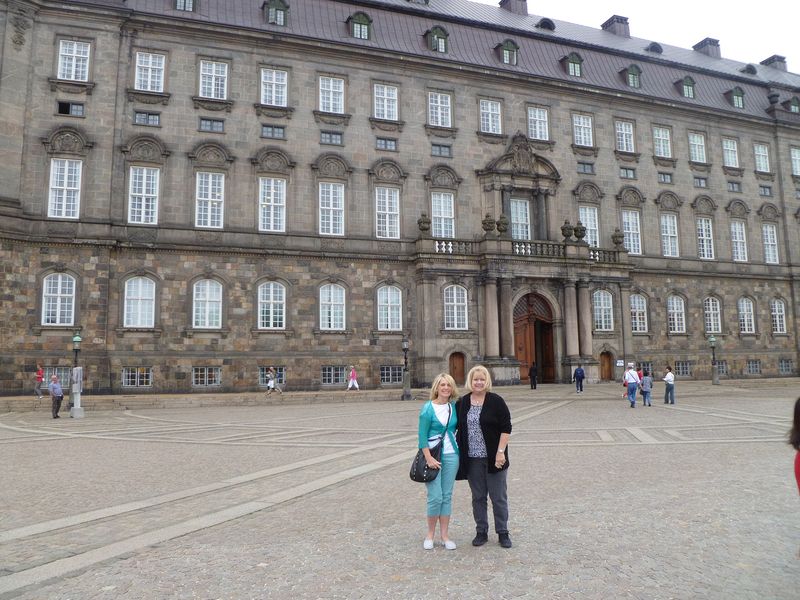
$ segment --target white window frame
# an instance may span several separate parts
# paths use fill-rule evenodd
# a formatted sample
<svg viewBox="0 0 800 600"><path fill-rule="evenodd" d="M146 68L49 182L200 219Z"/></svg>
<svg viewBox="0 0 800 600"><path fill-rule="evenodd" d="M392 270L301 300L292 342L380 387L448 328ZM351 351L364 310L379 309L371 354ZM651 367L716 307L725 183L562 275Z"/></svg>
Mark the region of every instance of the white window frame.
<svg viewBox="0 0 800 600"><path fill-rule="evenodd" d="M50 176L48 210L48 218L78 219L80 212L82 170L83 160L60 158L52 158L50 165Z"/></svg>
<svg viewBox="0 0 800 600"><path fill-rule="evenodd" d="M591 115L581 114L572 114L573 126L573 138L575 146L589 147L593 147L593 118Z"/></svg>
<svg viewBox="0 0 800 600"><path fill-rule="evenodd" d="M735 262L747 262L748 258L747 243L746 224L743 220L735 219L730 222L732 253L732 260Z"/></svg>
<svg viewBox="0 0 800 600"><path fill-rule="evenodd" d="M631 327L633 333L648 333L647 300L642 294L631 294L630 297Z"/></svg>
<svg viewBox="0 0 800 600"><path fill-rule="evenodd" d="M128 367L123 367L121 375L121 383L122 387L152 387L153 378L152 367L146 366L135 367L127 366Z"/></svg>
<svg viewBox="0 0 800 600"><path fill-rule="evenodd" d="M594 331L614 331L613 301L613 297L611 293L606 290L596 290L592 295L593 317Z"/></svg>
<svg viewBox="0 0 800 600"><path fill-rule="evenodd" d="M221 367L215 366L192 366L192 387L217 387L221 385Z"/></svg>
<svg viewBox="0 0 800 600"><path fill-rule="evenodd" d="M164 91L164 72L166 56L162 54L140 51L136 51L136 67L135 82L134 86L136 90L160 93Z"/></svg>
<svg viewBox="0 0 800 600"><path fill-rule="evenodd" d="M528 138L536 140L549 141L549 109L542 107L528 106Z"/></svg>
<svg viewBox="0 0 800 600"><path fill-rule="evenodd" d="M228 74L228 63L219 61L205 60L200 60L199 93L199 97L217 100L227 100Z"/></svg>
<svg viewBox="0 0 800 600"><path fill-rule="evenodd" d="M599 247L599 229L598 210L596 206L587 206L581 205L579 208L579 219L586 228L586 235L584 239L590 247Z"/></svg>
<svg viewBox="0 0 800 600"><path fill-rule="evenodd" d="M337 284L326 284L320 287L319 296L319 306L320 330L327 331L344 331L346 327L346 297L345 288Z"/></svg>
<svg viewBox="0 0 800 600"><path fill-rule="evenodd" d="M792 175L795 176L800 177L800 147L791 147L790 150L791 163L791 167Z"/></svg>
<svg viewBox="0 0 800 600"><path fill-rule="evenodd" d="M686 334L685 303L682 297L675 295L670 295L667 300L668 333L673 334Z"/></svg>
<svg viewBox="0 0 800 600"><path fill-rule="evenodd" d="M400 190L397 188L379 186L375 188L375 207L376 229L376 237L384 239L399 239L400 235L400 218L399 214L400 206Z"/></svg>
<svg viewBox="0 0 800 600"><path fill-rule="evenodd" d="M660 216L660 224L662 255L666 257L679 257L679 243L678 222L677 215L673 213L662 213Z"/></svg>
<svg viewBox="0 0 800 600"><path fill-rule="evenodd" d="M631 153L635 153L634 125L631 121L617 120L615 123L616 145L616 149L621 152Z"/></svg>
<svg viewBox="0 0 800 600"><path fill-rule="evenodd" d="M754 146L754 150L755 170L758 172L769 173L770 171L769 147L767 144L755 143Z"/></svg>
<svg viewBox="0 0 800 600"><path fill-rule="evenodd" d="M707 217L698 217L696 220L697 244L698 252L698 258L705 260L712 260L715 258L713 229L713 222L711 218Z"/></svg>
<svg viewBox="0 0 800 600"><path fill-rule="evenodd" d="M779 256L777 234L777 225L770 223L762 223L762 238L764 249L764 259L766 264L779 264Z"/></svg>
<svg viewBox="0 0 800 600"><path fill-rule="evenodd" d="M287 181L281 178L265 177L259 177L259 198L258 202L259 216L259 231L266 232L285 232L286 205L286 199Z"/></svg>
<svg viewBox="0 0 800 600"><path fill-rule="evenodd" d="M344 114L344 79L336 77L326 76L319 76L319 110L323 112L338 114Z"/></svg>
<svg viewBox="0 0 800 600"><path fill-rule="evenodd" d="M703 301L704 323L705 333L709 334L716 333L721 333L721 312L720 303L718 299L714 297L706 297Z"/></svg>
<svg viewBox="0 0 800 600"><path fill-rule="evenodd" d="M624 246L629 254L638 255L642 254L641 234L640 225L640 215L639 211L631 210L622 210L622 225L624 237Z"/></svg>
<svg viewBox="0 0 800 600"><path fill-rule="evenodd" d="M373 84L373 102L374 118L383 120L398 121L398 87L380 83Z"/></svg>
<svg viewBox="0 0 800 600"><path fill-rule="evenodd" d="M479 103L480 109L480 131L484 133L501 135L502 133L501 102L492 100L481 99Z"/></svg>
<svg viewBox="0 0 800 600"><path fill-rule="evenodd" d="M160 182L160 168L139 166L130 166L129 176L128 223L154 225L158 223L159 190Z"/></svg>
<svg viewBox="0 0 800 600"><path fill-rule="evenodd" d="M652 127L653 135L654 155L657 157L671 159L673 155L672 151L671 132L670 128L657 125Z"/></svg>
<svg viewBox="0 0 800 600"><path fill-rule="evenodd" d="M450 128L452 125L451 96L447 93L428 91L428 125L435 127L443 127Z"/></svg>
<svg viewBox="0 0 800 600"><path fill-rule="evenodd" d="M707 163L706 146L706 141L705 134L697 132L688 132L689 148L689 159L691 162L702 163Z"/></svg>
<svg viewBox="0 0 800 600"><path fill-rule="evenodd" d="M749 298L743 297L737 301L737 307L739 323L739 330L741 334L755 334L756 332L755 328L754 305L753 301Z"/></svg>
<svg viewBox="0 0 800 600"><path fill-rule="evenodd" d="M465 287L458 285L450 285L445 287L443 291L444 307L444 330L466 330L468 327L468 295Z"/></svg>
<svg viewBox="0 0 800 600"><path fill-rule="evenodd" d="M124 306L123 327L128 328L153 328L155 321L155 301L156 283L150 277L138 276L127 279L124 288Z"/></svg>
<svg viewBox="0 0 800 600"><path fill-rule="evenodd" d="M58 79L71 81L88 82L89 63L91 54L91 43L73 40L67 40L61 39L59 43Z"/></svg>
<svg viewBox="0 0 800 600"><path fill-rule="evenodd" d="M402 317L402 291L399 287L391 285L378 287L377 293L378 315L378 331L401 331L403 326Z"/></svg>
<svg viewBox="0 0 800 600"><path fill-rule="evenodd" d="M258 291L258 328L261 330L285 330L286 324L286 289L284 285L278 282L272 281L259 284Z"/></svg>
<svg viewBox="0 0 800 600"><path fill-rule="evenodd" d="M431 192L432 236L436 238L455 238L454 196L453 192Z"/></svg>
<svg viewBox="0 0 800 600"><path fill-rule="evenodd" d="M222 301L223 287L221 283L213 279L203 279L195 282L193 285L192 315L193 313L192 325L193 329L220 329L222 326Z"/></svg>
<svg viewBox="0 0 800 600"><path fill-rule="evenodd" d="M517 240L522 240L526 241L531 239L530 203L528 199L522 198L510 198L511 227L512 239Z"/></svg>
<svg viewBox="0 0 800 600"><path fill-rule="evenodd" d="M319 234L329 236L344 236L344 201L345 187L343 183L331 182L320 182L318 191L319 199L318 207L319 213Z"/></svg>
<svg viewBox="0 0 800 600"><path fill-rule="evenodd" d="M224 221L225 177L225 173L198 171L196 175L196 186L195 205L196 209L195 220L195 227L222 229Z"/></svg>
<svg viewBox="0 0 800 600"><path fill-rule="evenodd" d="M44 278L42 282L42 304L41 325L46 326L73 326L75 316L76 280L71 275L64 273L52 273Z"/></svg>
<svg viewBox="0 0 800 600"><path fill-rule="evenodd" d="M739 168L738 143L737 139L722 137L723 165L726 167L735 168Z"/></svg>
<svg viewBox="0 0 800 600"><path fill-rule="evenodd" d="M784 301L780 299L775 298L770 301L770 308L772 327L772 334L787 334L786 319L786 306Z"/></svg>
<svg viewBox="0 0 800 600"><path fill-rule="evenodd" d="M270 68L261 68L261 104L272 106L286 107L288 99L288 72L283 70Z"/></svg>

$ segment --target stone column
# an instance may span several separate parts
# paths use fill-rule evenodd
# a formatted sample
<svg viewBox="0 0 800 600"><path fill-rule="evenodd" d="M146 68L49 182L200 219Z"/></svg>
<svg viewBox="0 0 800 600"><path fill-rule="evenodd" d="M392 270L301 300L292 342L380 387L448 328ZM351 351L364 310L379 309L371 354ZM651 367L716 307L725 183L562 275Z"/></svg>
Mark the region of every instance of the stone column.
<svg viewBox="0 0 800 600"><path fill-rule="evenodd" d="M592 335L593 327L593 314L589 289L589 281L585 279L581 279L578 283L578 314L580 355L583 357L593 357L593 339Z"/></svg>
<svg viewBox="0 0 800 600"><path fill-rule="evenodd" d="M500 332L501 356L505 358L515 358L514 345L513 312L513 307L511 304L511 285L512 283L510 279L500 279L500 304L499 308L500 320Z"/></svg>
<svg viewBox="0 0 800 600"><path fill-rule="evenodd" d="M499 330L498 326L499 322L497 295L497 285L495 277L487 277L484 284L485 312L483 320L485 341L484 346L485 357L490 358L496 358L500 356Z"/></svg>
<svg viewBox="0 0 800 600"><path fill-rule="evenodd" d="M568 358L573 358L578 356L579 352L579 329L578 325L579 321L577 306L575 280L568 279L563 282L564 300L564 317L566 344L566 354Z"/></svg>
<svg viewBox="0 0 800 600"><path fill-rule="evenodd" d="M622 338L622 348L626 363L632 361L634 350L632 339L630 304L630 288L631 286L629 282L624 282L619 284L620 298L620 318Z"/></svg>

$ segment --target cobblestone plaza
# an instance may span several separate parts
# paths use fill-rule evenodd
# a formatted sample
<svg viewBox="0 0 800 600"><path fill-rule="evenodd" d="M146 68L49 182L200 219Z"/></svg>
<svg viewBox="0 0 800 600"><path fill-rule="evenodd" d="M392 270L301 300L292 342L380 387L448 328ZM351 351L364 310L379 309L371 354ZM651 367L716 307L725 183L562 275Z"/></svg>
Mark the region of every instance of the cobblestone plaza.
<svg viewBox="0 0 800 600"><path fill-rule="evenodd" d="M418 402L372 401L367 394L331 393L332 402L308 404L301 393L285 393L280 405L87 411L86 419L53 421L46 410L0 414L0 439L5 457L0 470L0 598L40 599L457 598L796 599L800 570L800 506L792 472L793 451L785 442L798 379L726 382L719 387L700 382L679 382L676 406L661 405L658 385L652 408L629 409L617 384L593 385L580 397L567 385L502 388L513 415L509 481L513 549L502 550L492 535L489 545L474 549L468 486L457 482L451 536L460 546L453 552L423 550L425 488L408 480L407 469L416 444Z"/></svg>

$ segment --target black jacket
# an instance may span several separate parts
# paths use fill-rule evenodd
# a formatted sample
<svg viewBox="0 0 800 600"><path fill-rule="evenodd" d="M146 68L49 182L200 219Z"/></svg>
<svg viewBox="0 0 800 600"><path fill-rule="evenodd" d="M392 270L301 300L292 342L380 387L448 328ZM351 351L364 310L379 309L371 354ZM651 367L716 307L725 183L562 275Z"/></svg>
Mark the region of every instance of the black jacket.
<svg viewBox="0 0 800 600"><path fill-rule="evenodd" d="M488 472L493 473L509 468L509 455L507 446L505 450L505 465L500 469L495 467L494 458L498 450L501 433L511 433L512 428L510 412L502 397L492 392L487 392L480 417L480 424L487 450L487 462ZM457 479L465 479L468 471L469 451L469 446L467 424L467 414L470 408L470 395L468 392L456 402L456 413L458 417L458 426L456 437L459 448L460 461Z"/></svg>

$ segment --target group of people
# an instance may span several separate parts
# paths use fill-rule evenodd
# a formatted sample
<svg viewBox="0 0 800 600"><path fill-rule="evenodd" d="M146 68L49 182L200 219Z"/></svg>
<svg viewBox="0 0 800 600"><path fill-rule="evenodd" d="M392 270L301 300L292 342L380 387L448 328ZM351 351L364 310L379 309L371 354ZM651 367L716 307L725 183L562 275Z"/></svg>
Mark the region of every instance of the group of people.
<svg viewBox="0 0 800 600"><path fill-rule="evenodd" d="M441 542L445 549L456 550L456 544L449 536L449 526L452 509L452 496L455 480L467 480L472 494L472 509L476 530L472 546L482 546L489 540L488 499L492 502L494 529L501 547L512 548L508 527L507 470L509 466L508 447L511 431L510 411L502 397L492 391L491 376L485 367L478 365L469 370L466 380L467 393L459 398L456 383L449 374L441 373L434 379L430 392L430 399L424 403L419 414L419 448L423 451L428 468L440 470L438 476L432 481L425 484L427 488L427 534L423 542L423 549L433 550L437 522L439 526ZM439 461L429 452L441 439L443 444Z"/></svg>
<svg viewBox="0 0 800 600"><path fill-rule="evenodd" d="M649 370L640 368L637 370L634 363L628 363L627 369L623 376L623 384L626 388L626 393L622 396L629 401L631 408L635 408L637 390L640 390L644 406L652 406L651 400L651 396L653 388L653 379ZM674 381L674 375L670 366L666 366L665 374L662 379L665 383L665 387L664 404L675 404Z"/></svg>

